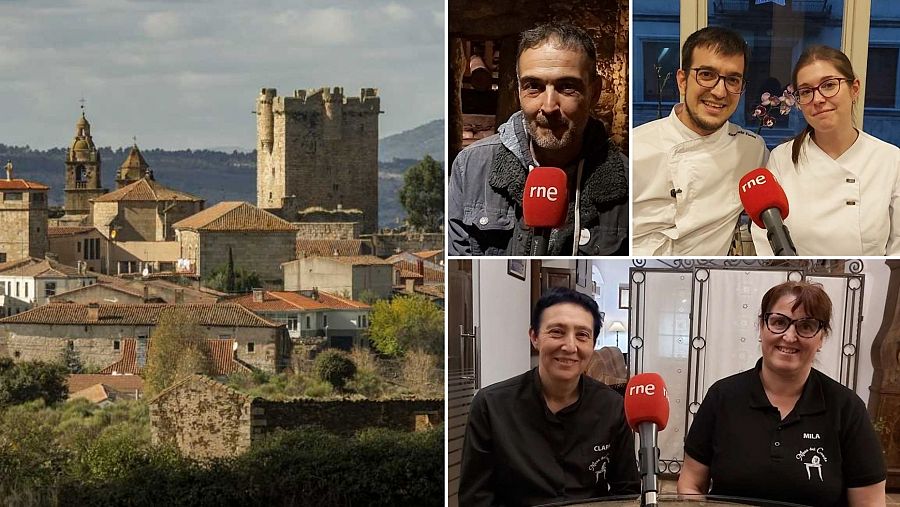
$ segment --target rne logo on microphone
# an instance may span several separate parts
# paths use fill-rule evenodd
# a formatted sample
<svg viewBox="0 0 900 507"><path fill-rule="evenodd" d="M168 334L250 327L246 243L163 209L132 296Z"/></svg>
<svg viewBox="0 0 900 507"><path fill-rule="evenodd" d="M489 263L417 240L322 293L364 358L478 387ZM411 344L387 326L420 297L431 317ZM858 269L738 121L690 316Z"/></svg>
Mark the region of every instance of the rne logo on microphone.
<svg viewBox="0 0 900 507"><path fill-rule="evenodd" d="M646 384L634 385L630 387L628 392L629 396L640 395L645 395L652 396L656 394L657 385L650 383ZM667 389L663 386L663 396L667 397Z"/></svg>
<svg viewBox="0 0 900 507"><path fill-rule="evenodd" d="M530 192L529 196L532 198L545 198L552 202L558 201L557 194L558 196L558 188L554 187L532 186L530 188Z"/></svg>
<svg viewBox="0 0 900 507"><path fill-rule="evenodd" d="M763 185L767 182L765 175L761 174L754 178L749 180L742 185L741 186L741 192L745 192L754 187L754 186Z"/></svg>

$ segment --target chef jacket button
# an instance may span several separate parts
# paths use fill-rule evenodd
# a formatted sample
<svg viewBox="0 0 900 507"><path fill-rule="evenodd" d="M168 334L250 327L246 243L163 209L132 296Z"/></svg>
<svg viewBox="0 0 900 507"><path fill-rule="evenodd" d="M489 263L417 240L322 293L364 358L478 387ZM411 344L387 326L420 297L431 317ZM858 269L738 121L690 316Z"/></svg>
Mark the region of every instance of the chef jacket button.
<svg viewBox="0 0 900 507"><path fill-rule="evenodd" d="M845 204L850 205L855 205L858 203L854 200L850 200L845 202L847 203Z"/></svg>
<svg viewBox="0 0 900 507"><path fill-rule="evenodd" d="M853 178L847 178L846 181L848 183L854 183L857 181Z"/></svg>

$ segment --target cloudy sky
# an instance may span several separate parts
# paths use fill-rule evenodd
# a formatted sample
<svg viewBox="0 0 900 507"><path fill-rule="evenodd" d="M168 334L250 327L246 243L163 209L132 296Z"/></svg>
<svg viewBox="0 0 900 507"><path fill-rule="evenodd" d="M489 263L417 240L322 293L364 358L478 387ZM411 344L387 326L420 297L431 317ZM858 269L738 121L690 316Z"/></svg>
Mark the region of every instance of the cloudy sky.
<svg viewBox="0 0 900 507"><path fill-rule="evenodd" d="M255 147L255 99L262 87L275 87L280 95L291 95L294 89L343 86L346 95L358 95L361 87L377 87L381 98L380 137L404 131L444 116L444 27L443 0L247 0L0 0L0 143L41 148L67 146L71 141L83 96L94 139L99 146L127 146L136 135L139 146L167 148Z"/></svg>

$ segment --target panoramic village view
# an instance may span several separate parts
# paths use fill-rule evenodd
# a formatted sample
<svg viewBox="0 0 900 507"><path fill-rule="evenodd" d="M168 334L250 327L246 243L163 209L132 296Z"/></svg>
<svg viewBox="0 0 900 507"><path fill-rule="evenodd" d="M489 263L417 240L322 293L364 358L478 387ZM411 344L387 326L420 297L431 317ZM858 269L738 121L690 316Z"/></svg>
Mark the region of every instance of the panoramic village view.
<svg viewBox="0 0 900 507"><path fill-rule="evenodd" d="M140 115L125 122L131 146L114 149L116 140L101 138L104 120L113 123L103 93L71 92L53 117L71 133L69 137L30 144L10 120L0 131L0 405L0 498L8 505L437 505L443 504L444 337L443 122L392 118L393 135L379 135L398 91L380 84L397 80L366 75L370 87L348 88L297 72L292 79L309 87L292 90L273 88L266 74L251 76L256 88L228 98L252 138L231 149L184 145L168 150L142 144ZM418 13L390 2L377 8L387 22L415 24ZM138 9L147 37L159 36L161 19ZM0 24L23 14L13 6L0 8ZM442 36L435 18L434 48L440 51ZM311 10L300 14L325 19L334 14ZM133 96L133 101L153 102L153 96ZM240 137L225 135L221 147ZM432 91L440 105L442 87Z"/></svg>

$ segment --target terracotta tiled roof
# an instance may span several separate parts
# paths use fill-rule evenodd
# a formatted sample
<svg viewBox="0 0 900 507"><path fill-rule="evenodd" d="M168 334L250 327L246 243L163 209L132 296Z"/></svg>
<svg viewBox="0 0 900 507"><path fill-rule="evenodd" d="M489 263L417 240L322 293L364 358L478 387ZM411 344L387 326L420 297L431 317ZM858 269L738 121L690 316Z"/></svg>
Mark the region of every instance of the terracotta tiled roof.
<svg viewBox="0 0 900 507"><path fill-rule="evenodd" d="M0 320L0 324L114 325L156 325L162 313L172 311L197 319L200 326L258 327L279 328L279 324L272 323L237 304L135 304L131 305L119 304L101 304L97 306L98 319L91 318L89 305L72 303L49 303L42 306Z"/></svg>
<svg viewBox="0 0 900 507"><path fill-rule="evenodd" d="M362 240L348 239L343 240L329 239L297 239L296 251L297 257L320 256L356 256L365 255L371 253L371 249Z"/></svg>
<svg viewBox="0 0 900 507"><path fill-rule="evenodd" d="M333 295L322 291L318 291L318 300L296 292L278 291L263 291L263 302L257 302L253 300L253 294L244 295L228 301L239 304L254 312L295 311L300 310L310 311L317 310L371 308L367 304L357 301Z"/></svg>
<svg viewBox="0 0 900 507"><path fill-rule="evenodd" d="M126 392L143 391L143 379L136 375L119 375L97 374L70 374L67 379L67 385L69 393L74 393L82 390L97 384L104 384L120 392Z"/></svg>
<svg viewBox="0 0 900 507"><path fill-rule="evenodd" d="M13 178L8 180L3 177L0 181L0 191L28 191L32 190L45 191L49 189L49 187L43 184L18 178Z"/></svg>
<svg viewBox="0 0 900 507"><path fill-rule="evenodd" d="M126 186L114 191L93 199L93 202L148 201L203 201L202 198L186 193L168 188L148 178L143 178Z"/></svg>
<svg viewBox="0 0 900 507"><path fill-rule="evenodd" d="M390 263L383 259L372 255L360 255L356 256L329 256L309 257L310 260L315 258L328 260L342 264L355 265L389 265Z"/></svg>
<svg viewBox="0 0 900 507"><path fill-rule="evenodd" d="M97 274L90 272L80 273L76 267L69 266L49 259L40 259L32 257L6 263L0 264L0 276L45 277L49 278L72 277L76 278L81 277L95 278Z"/></svg>
<svg viewBox="0 0 900 507"><path fill-rule="evenodd" d="M228 201L222 202L175 223L173 227L177 229L190 229L210 231L296 231L296 227L289 222L246 202Z"/></svg>
<svg viewBox="0 0 900 507"><path fill-rule="evenodd" d="M102 384L95 384L91 386L81 390L69 394L68 399L71 400L84 398L93 403L100 403L110 399L110 395L107 389L107 387Z"/></svg>
<svg viewBox="0 0 900 507"><path fill-rule="evenodd" d="M401 278L422 278L425 283L444 283L444 272L441 270L434 269L425 265L422 266L423 273L419 273L419 268L417 263L401 260L393 263L395 270L398 271ZM428 263L433 266L433 263Z"/></svg>
<svg viewBox="0 0 900 507"><path fill-rule="evenodd" d="M428 250L419 252L415 252L414 255L423 259L429 259L434 257L442 253L443 249L439 249L435 250Z"/></svg>
<svg viewBox="0 0 900 507"><path fill-rule="evenodd" d="M92 226L63 226L59 227L48 227L48 237L53 237L70 236L93 232L97 229Z"/></svg>
<svg viewBox="0 0 900 507"><path fill-rule="evenodd" d="M247 372L253 371L249 367L234 359L234 340L230 339L208 339L210 354L212 374L217 376L222 375L229 375L238 371Z"/></svg>
<svg viewBox="0 0 900 507"><path fill-rule="evenodd" d="M111 284L104 282L99 282L94 284L76 288L68 291L58 293L50 298L51 301L59 302L66 301L72 301L68 298L75 296L78 296L84 292L89 291L94 291L100 289L110 290L137 297L143 297L142 291L138 289L134 289L125 285Z"/></svg>
<svg viewBox="0 0 900 507"><path fill-rule="evenodd" d="M437 284L435 285L418 285L414 286L414 291L431 297L438 298L444 298L444 284Z"/></svg>
<svg viewBox="0 0 900 507"><path fill-rule="evenodd" d="M136 357L136 340L133 338L126 338L122 340L122 355L119 360L102 369L99 373L104 374L139 375L142 369L138 367Z"/></svg>

